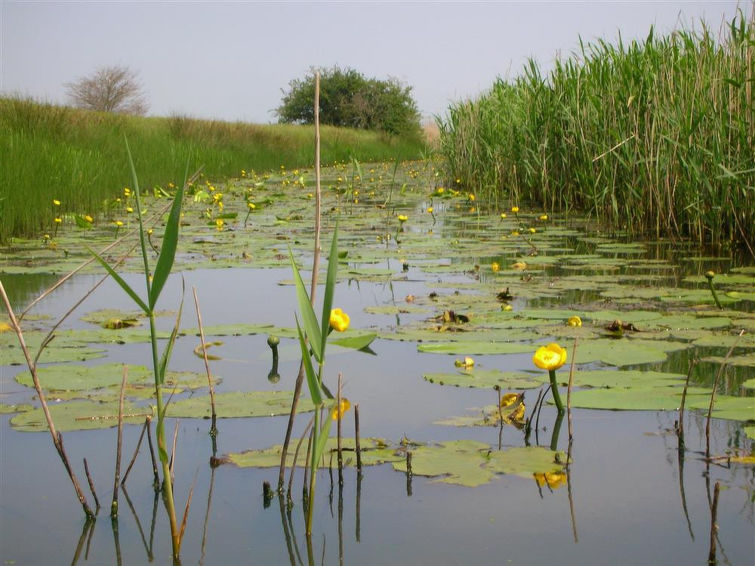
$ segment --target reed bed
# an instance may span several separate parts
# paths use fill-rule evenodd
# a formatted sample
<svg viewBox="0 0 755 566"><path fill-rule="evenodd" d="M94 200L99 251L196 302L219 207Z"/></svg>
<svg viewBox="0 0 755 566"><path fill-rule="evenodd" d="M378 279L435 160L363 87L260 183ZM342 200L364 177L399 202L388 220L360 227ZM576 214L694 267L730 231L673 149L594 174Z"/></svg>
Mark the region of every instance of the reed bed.
<svg viewBox="0 0 755 566"><path fill-rule="evenodd" d="M495 207L510 206L526 201L553 212L583 211L615 230L623 230L631 235L689 237L704 243L724 244L736 241L752 250L755 219L755 113L753 85L755 69L755 21L741 13L716 36L704 24L700 31L680 30L659 38L652 29L644 41L582 43L570 57L556 62L552 71L545 75L533 59L513 81L498 80L490 90L477 99L453 104L439 121L442 149L449 175Z"/></svg>
<svg viewBox="0 0 755 566"><path fill-rule="evenodd" d="M123 136L128 138L143 187L178 185L182 180L188 163L190 170L204 165L203 174L216 181L240 176L241 171L267 171L284 165L288 168L313 166L313 126L262 125L199 120L183 116L144 118L79 110L17 97L0 97L0 242L15 236L28 237L50 231L55 218L71 213L96 215L105 210L106 202L121 195L130 178ZM382 133L322 127L322 158L324 163L347 162L352 158L364 161L418 158L425 149L422 139L391 137Z"/></svg>

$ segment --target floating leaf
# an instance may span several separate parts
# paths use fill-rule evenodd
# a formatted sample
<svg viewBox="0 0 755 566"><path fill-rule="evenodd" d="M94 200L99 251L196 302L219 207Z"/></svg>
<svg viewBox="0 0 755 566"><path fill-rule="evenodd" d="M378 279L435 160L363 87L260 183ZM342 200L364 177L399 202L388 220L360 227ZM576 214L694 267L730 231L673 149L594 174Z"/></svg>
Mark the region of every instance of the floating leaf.
<svg viewBox="0 0 755 566"><path fill-rule="evenodd" d="M418 344L418 351L426 353L436 353L460 355L468 354L473 355L496 354L509 354L524 353L533 351L533 346L519 343L462 341L463 342L446 342L424 343Z"/></svg>
<svg viewBox="0 0 755 566"><path fill-rule="evenodd" d="M281 458L282 444L259 450L251 450L239 453L231 453L227 455L228 462L240 467L279 467ZM375 438L360 438L362 464L366 466L377 465L388 462L401 461L405 456L397 454L397 448L389 446L383 439ZM342 453L344 457L344 466L356 466L355 442L353 438L342 438ZM329 457L327 453L337 451L337 440L334 436L327 440L325 448L326 463ZM293 462L293 450L289 450L287 457L287 466L291 466ZM301 451L297 462L297 466L304 466L305 455ZM292 439L290 446L296 446L298 439Z"/></svg>
<svg viewBox="0 0 755 566"><path fill-rule="evenodd" d="M266 417L289 414L293 393L285 391L258 391L256 392L230 392L215 394L215 405L218 418ZM167 411L168 417L195 418L211 418L211 412L210 397L203 395L175 401L170 404ZM298 406L298 412L307 412L312 411L314 407L308 399L300 398Z"/></svg>
<svg viewBox="0 0 755 566"><path fill-rule="evenodd" d="M736 366L755 367L755 353L735 356L731 356L727 359L721 356L712 356L703 358L702 361L711 362L721 364L726 363L727 365Z"/></svg>
<svg viewBox="0 0 755 566"><path fill-rule="evenodd" d="M525 477L529 477L536 473L548 473L561 471L564 466L556 461L562 454L538 446L512 448L494 452L488 444L469 440L456 440L429 446L420 446L412 450L412 473L418 475L438 478L440 482L472 487L488 483L498 474L511 474ZM406 471L406 461L400 461L393 464L394 468L400 471Z"/></svg>
<svg viewBox="0 0 755 566"><path fill-rule="evenodd" d="M536 388L548 380L547 373L531 374L520 372L506 372L496 369L478 369L461 371L454 373L432 373L424 374L423 378L429 382L444 385L463 387L485 388L491 389L498 385L502 389L511 389L515 390Z"/></svg>
<svg viewBox="0 0 755 566"><path fill-rule="evenodd" d="M26 404L9 405L0 403L0 414L6 414L19 413L29 411L33 409L32 405Z"/></svg>
<svg viewBox="0 0 755 566"><path fill-rule="evenodd" d="M60 403L48 403L49 408L56 430L62 432L78 430L103 429L117 426L119 405L118 401L103 403L92 401L83 400ZM24 432L39 432L48 430L44 414L40 407L32 410L18 414L11 419L11 426L16 430ZM123 412L124 416L123 422L127 424L143 423L147 415L153 416L152 407L138 407L125 400Z"/></svg>

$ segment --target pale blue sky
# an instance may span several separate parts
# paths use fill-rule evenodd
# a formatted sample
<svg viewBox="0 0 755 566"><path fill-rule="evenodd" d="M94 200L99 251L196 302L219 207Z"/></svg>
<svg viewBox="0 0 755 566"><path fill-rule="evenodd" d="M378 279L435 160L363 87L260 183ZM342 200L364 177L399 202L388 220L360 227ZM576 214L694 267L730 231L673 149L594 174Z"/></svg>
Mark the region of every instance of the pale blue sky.
<svg viewBox="0 0 755 566"><path fill-rule="evenodd" d="M0 0L0 93L20 94L55 103L65 103L64 83L90 73L99 66L118 64L127 66L138 72L150 105L150 115L183 114L201 118L274 123L274 112L290 80L303 77L311 66L353 68L371 78L395 77L412 87L415 99L423 115L443 114L451 101L473 97L491 86L497 76L510 77L519 73L527 57L533 57L546 69L559 52L564 57L577 47L580 34L587 42L599 37L614 42L620 33L627 40L646 36L652 24L661 33L705 20L716 33L724 20L731 20L739 6L748 14L752 9L752 0L601 2L113 2L58 2Z"/></svg>

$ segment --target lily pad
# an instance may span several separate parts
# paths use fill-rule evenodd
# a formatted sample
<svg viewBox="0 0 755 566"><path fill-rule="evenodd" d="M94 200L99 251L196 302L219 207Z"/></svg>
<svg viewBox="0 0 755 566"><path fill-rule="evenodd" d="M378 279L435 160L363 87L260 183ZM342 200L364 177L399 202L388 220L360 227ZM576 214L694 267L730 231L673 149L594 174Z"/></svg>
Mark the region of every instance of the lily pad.
<svg viewBox="0 0 755 566"><path fill-rule="evenodd" d="M538 387L548 380L547 374L530 374L522 372L506 372L496 369L485 370L476 368L472 370L461 371L454 373L432 373L424 374L423 378L427 381L441 385L490 389L498 385L502 389L529 389Z"/></svg>
<svg viewBox="0 0 755 566"><path fill-rule="evenodd" d="M418 352L462 355L467 354L481 355L490 354L513 354L530 352L534 350L533 346L529 345L512 342L494 342L463 341L459 342L446 342L424 343L418 344Z"/></svg>
<svg viewBox="0 0 755 566"><path fill-rule="evenodd" d="M360 438L360 444L362 464L366 466L377 465L388 462L401 461L405 457L397 453L397 448L389 445L385 440L377 438ZM239 453L231 453L227 455L228 462L240 467L279 467L281 458L282 445L276 445L271 447L259 450L251 450ZM355 443L354 438L342 438L342 453L344 457L344 466L356 466ZM337 441L336 437L330 437L326 444L325 453L327 459L329 454L337 450ZM294 448L297 444L299 439L292 439L290 444L291 448L287 455L287 466L293 465ZM296 464L300 467L304 465L306 457L304 451L300 451Z"/></svg>
<svg viewBox="0 0 755 566"><path fill-rule="evenodd" d="M32 405L26 404L11 405L0 403L0 414L6 414L19 413L29 411L33 409Z"/></svg>
<svg viewBox="0 0 755 566"><path fill-rule="evenodd" d="M687 348L689 345L680 342L634 339L625 338L613 339L606 338L581 342L577 348L576 359L577 363L601 362L605 364L618 367L665 361L668 352Z"/></svg>
<svg viewBox="0 0 755 566"><path fill-rule="evenodd" d="M268 416L289 415L293 393L286 391L259 391L255 392L227 392L215 394L215 403L217 418L270 417ZM175 401L168 406L167 413L168 417L195 418L211 418L210 395L203 395ZM298 412L309 412L315 409L308 398L303 397L299 400Z"/></svg>
<svg viewBox="0 0 755 566"><path fill-rule="evenodd" d="M727 365L736 366L755 367L755 353L748 354L731 356L727 359L722 356L714 356L706 357L701 361L711 362L721 364L725 362Z"/></svg>
<svg viewBox="0 0 755 566"><path fill-rule="evenodd" d="M71 365L61 365L41 367L37 370L38 378L44 390L51 391L88 391L104 388L119 388L123 377L123 364L114 363L95 366ZM190 372L168 372L166 376L165 387L186 386L200 387L206 383L206 379L197 374ZM127 384L154 384L154 377L152 371L145 366L127 366L128 373ZM32 387L33 383L30 372L26 371L18 374L15 379L19 384Z"/></svg>
<svg viewBox="0 0 755 566"><path fill-rule="evenodd" d="M572 407L590 409L664 411L678 410L680 405L683 387L657 387L647 386L632 388L611 388L589 389L578 391L573 391L571 401ZM711 393L706 389L689 387L687 394L687 403L708 399Z"/></svg>
<svg viewBox="0 0 755 566"><path fill-rule="evenodd" d="M542 447L518 447L495 452L487 444L469 440L456 440L428 446L420 446L412 450L412 472L416 475L438 478L439 482L471 487L487 484L498 474L511 474L529 478L536 473L547 473L561 471L563 466L555 461L561 454ZM406 460L393 463L393 467L399 471L406 471Z"/></svg>
<svg viewBox="0 0 755 566"><path fill-rule="evenodd" d="M118 401L103 403L93 401L84 400L59 403L52 403L48 405L56 430L63 432L78 430L104 429L117 426L119 405ZM10 422L12 427L16 430L24 432L37 432L49 430L41 407L32 410L21 413L13 417ZM125 400L124 405L124 423L129 424L143 423L147 415L154 416L151 407L138 407Z"/></svg>

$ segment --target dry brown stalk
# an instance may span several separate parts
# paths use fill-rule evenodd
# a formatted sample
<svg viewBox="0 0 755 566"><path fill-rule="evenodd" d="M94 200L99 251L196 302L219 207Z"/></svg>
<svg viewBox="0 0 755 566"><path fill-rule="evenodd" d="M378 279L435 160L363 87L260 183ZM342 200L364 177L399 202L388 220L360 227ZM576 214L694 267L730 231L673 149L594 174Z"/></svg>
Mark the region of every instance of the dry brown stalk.
<svg viewBox="0 0 755 566"><path fill-rule="evenodd" d="M214 386L208 358L200 308L196 287L192 287L196 311L201 344L202 352L209 386L211 407L211 424L210 435L217 435L216 420L215 400L214 391Z"/></svg>
<svg viewBox="0 0 755 566"><path fill-rule="evenodd" d="M122 448L123 413L124 397L128 371L127 366L124 364L122 381L120 390L118 419L117 436L116 458L114 478L113 496L111 506L111 518L116 518L118 514L118 490L120 482L120 472Z"/></svg>
<svg viewBox="0 0 755 566"><path fill-rule="evenodd" d="M61 459L71 480L78 498L87 517L94 517L94 514L88 504L74 472L69 461L64 449L62 436L56 429L46 401L46 398L41 386L36 369L36 364L31 358L28 348L25 342L22 330L11 306L2 282L0 280L0 292L11 322L12 327L17 336L33 380L34 386L44 414L46 422L52 438L53 443Z"/></svg>

